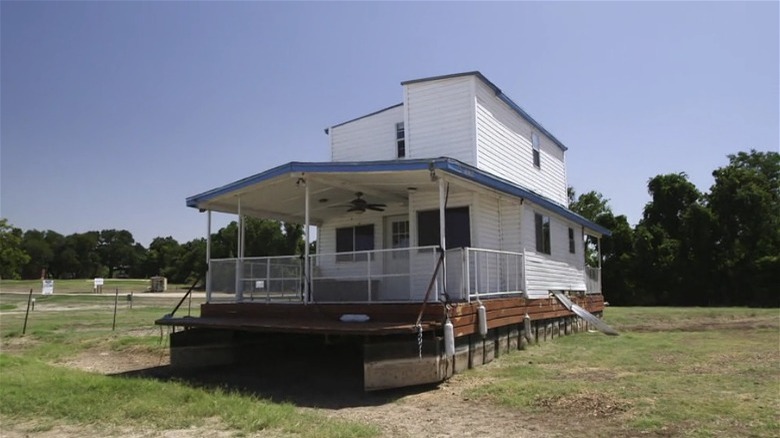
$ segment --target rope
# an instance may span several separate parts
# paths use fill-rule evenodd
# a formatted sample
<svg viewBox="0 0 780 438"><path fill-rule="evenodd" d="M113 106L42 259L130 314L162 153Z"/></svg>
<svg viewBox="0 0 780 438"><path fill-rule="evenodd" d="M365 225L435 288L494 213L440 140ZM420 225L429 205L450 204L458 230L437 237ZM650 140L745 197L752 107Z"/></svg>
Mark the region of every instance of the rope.
<svg viewBox="0 0 780 438"><path fill-rule="evenodd" d="M435 283L439 270L443 263L444 257L444 252L439 247L440 256L437 262L435 269L428 286L424 300L422 304L416 321L415 326L419 326L421 322L423 314L431 293L433 286Z"/></svg>
<svg viewBox="0 0 780 438"><path fill-rule="evenodd" d="M444 252L439 248L440 252L440 256L437 262L435 269L428 286L425 297L421 306L414 326L417 330L418 353L418 357L422 358L423 331L421 323L422 318L434 284L440 268L442 266L444 258Z"/></svg>

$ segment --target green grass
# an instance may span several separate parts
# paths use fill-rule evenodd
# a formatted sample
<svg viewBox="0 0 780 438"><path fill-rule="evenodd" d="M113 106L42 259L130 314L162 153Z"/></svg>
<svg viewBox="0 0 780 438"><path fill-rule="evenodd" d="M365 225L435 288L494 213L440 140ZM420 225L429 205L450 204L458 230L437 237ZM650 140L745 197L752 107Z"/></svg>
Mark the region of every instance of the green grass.
<svg viewBox="0 0 780 438"><path fill-rule="evenodd" d="M0 387L0 414L7 420L43 418L44 429L55 420L77 425L125 426L130 424L164 430L203 426L208 420L216 418L225 427L236 431L255 432L272 429L308 437L367 437L377 433L373 428L357 424L329 420L317 414L301 412L289 404L281 404L218 389L193 388L182 383L104 376L52 366L31 358L0 354L0 372L2 383Z"/></svg>
<svg viewBox="0 0 780 438"><path fill-rule="evenodd" d="M317 413L300 411L297 407L224 390L192 387L180 382L167 382L152 379L113 377L71 369L57 365L87 353L108 351L159 356L167 347L164 332L152 322L171 311L179 299L148 294L134 296L132 309L121 294L117 309L117 330L112 332L114 295L64 295L55 293L52 297L36 295L36 310L29 313L26 336L21 334L28 294L0 293L0 373L0 424L7 425L22 424L26 433L44 432L62 424L78 427L117 428L112 434L121 436L123 428L129 426L160 430L196 427L212 427L214 422L238 435L270 430L305 437L364 437L377 435L378 431L372 426L329 419ZM193 315L198 316L200 300L193 301ZM186 302L176 315L187 315Z"/></svg>
<svg viewBox="0 0 780 438"><path fill-rule="evenodd" d="M608 308L605 320L623 333L617 338L594 333L563 337L502 359L500 368L477 369L475 375L490 378L489 383L472 390L472 396L532 412L545 412L553 409L573 411L603 418L602 427L611 426L626 435L655 434L682 436L780 436L780 331L780 314L777 309L714 309Z"/></svg>
<svg viewBox="0 0 780 438"><path fill-rule="evenodd" d="M179 299L175 297L161 297L153 295L134 296L132 310L125 296L120 295L117 305L116 330L112 331L115 297L111 295L53 295L36 297L35 310L30 312L27 323L25 356L52 361L63 359L85 350L103 347L114 350L121 350L125 348L145 348L152 350L160 348L161 329L153 324L155 320L172 311ZM27 294L0 294L0 303L15 306L14 312L0 312L0 340L7 342L12 339L22 337L27 299ZM198 316L201 300L194 300L191 315ZM187 315L187 302L178 310L177 315Z"/></svg>
<svg viewBox="0 0 780 438"><path fill-rule="evenodd" d="M118 288L122 292L145 292L150 285L150 280L146 279L118 279L104 278L103 293L109 293ZM54 280L54 290L55 294L66 293L89 293L93 292L93 279L73 279L69 280ZM0 283L0 292L27 292L31 289L36 293L40 293L42 288L42 284L41 280L7 280L3 279ZM168 291L178 291L187 290L190 285L168 283Z"/></svg>

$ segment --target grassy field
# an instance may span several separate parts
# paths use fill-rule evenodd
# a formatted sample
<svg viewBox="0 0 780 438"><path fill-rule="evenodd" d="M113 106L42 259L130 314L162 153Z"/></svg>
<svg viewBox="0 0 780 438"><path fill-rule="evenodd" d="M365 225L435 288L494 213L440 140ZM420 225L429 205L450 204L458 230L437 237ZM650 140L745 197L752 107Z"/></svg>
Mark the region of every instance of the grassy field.
<svg viewBox="0 0 780 438"><path fill-rule="evenodd" d="M474 370L474 378L483 378L486 383L471 390L471 396L531 413L557 413L573 418L590 430L579 431L588 436L635 436L647 434L665 436L780 436L780 312L776 309L719 308L608 308L604 319L623 334L617 338L594 333L563 337L501 359L499 366Z"/></svg>
<svg viewBox="0 0 780 438"><path fill-rule="evenodd" d="M146 294L134 297L133 308L125 301L119 301L116 331L112 331L114 295L70 295L36 296L36 310L30 313L26 336L21 336L27 295L2 293L0 297L0 403L0 421L4 432L11 427L26 433L44 432L54 428L87 428L85 434L125 435L147 430L187 429L208 426L209 430L226 430L238 435L262 431L300 436L362 437L376 435L376 430L370 426L330 419L313 412L302 412L290 404L278 403L217 388L198 388L181 382L111 376L88 372L66 366L86 355L100 356L116 353L116 357L127 359L146 356L156 358L168 352L161 329L153 325L153 321L171 311L179 298ZM187 315L186 302L176 315ZM195 317L200 302L196 300L192 307Z"/></svg>
<svg viewBox="0 0 780 438"><path fill-rule="evenodd" d="M584 436L745 436L772 437L780 435L780 312L776 309L607 308L605 319L622 333L618 338L594 333L582 333L533 346L461 375L453 383L464 387L466 406L483 405L510 412L542 434L572 434ZM183 380L110 376L131 361L154 367L167 352L167 336L152 321L171 311L179 298L154 294L135 295L132 310L127 301L119 300L116 331L112 331L114 294L36 296L36 308L29 318L26 336L21 336L27 294L2 292L0 296L0 424L23 435L70 428L71 434L136 435L165 430L191 430L222 431L232 437L260 433L276 436L374 436L382 432L369 412L349 421L319 409L305 409L224 388L191 384ZM447 406L436 405L437 414L448 415ZM192 313L196 317L201 299L193 300ZM462 430L442 430L452 436L464 435ZM187 315L187 302L176 315ZM438 397L423 392L420 397Z"/></svg>
<svg viewBox="0 0 780 438"><path fill-rule="evenodd" d="M133 292L136 293L145 292L150 286L150 280L146 279L116 279L104 278L103 293L107 293L114 292L116 288L125 293ZM54 280L54 284L55 294L80 293L93 293L93 279L74 279L72 280ZM28 292L32 288L35 294L41 292L42 284L41 280L4 280L0 281L0 293L5 292ZM176 284L168 283L168 291L180 291L187 290L190 285Z"/></svg>

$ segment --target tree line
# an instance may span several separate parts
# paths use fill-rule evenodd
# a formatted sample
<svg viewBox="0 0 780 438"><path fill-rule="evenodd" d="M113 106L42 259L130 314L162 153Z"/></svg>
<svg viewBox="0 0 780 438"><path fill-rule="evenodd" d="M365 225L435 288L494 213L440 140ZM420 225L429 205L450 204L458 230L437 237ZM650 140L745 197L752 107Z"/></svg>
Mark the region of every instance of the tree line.
<svg viewBox="0 0 780 438"><path fill-rule="evenodd" d="M648 181L648 191L652 200L645 205L641 219L633 229L624 215L614 215L602 194L590 191L577 197L570 189L570 209L611 230L612 236L602 238L602 286L609 303L620 305L727 306L780 306L780 153L750 151L728 156L729 164L713 171L714 183L708 192L702 193L688 179L685 173L657 175Z"/></svg>
<svg viewBox="0 0 780 438"><path fill-rule="evenodd" d="M752 151L728 156L729 164L713 171L714 183L708 192L702 193L688 179L685 173L658 175L649 180L648 189L651 199L645 206L641 220L632 228L625 215L614 215L604 195L592 191L577 196L571 188L569 194L571 209L612 231L612 235L601 240L603 261L602 284L607 300L616 305L720 306L725 305L780 306L780 153ZM162 274L175 283L193 282L206 272L206 240L201 238L181 244L171 237L156 237L147 248L135 241L131 233L125 230L101 230L64 236L54 231L19 230L0 218L0 278L39 279L43 270L48 278L81 278L127 276L139 279ZM287 255L303 253L303 226L246 217L245 256ZM212 235L212 258L235 257L238 225L233 222ZM588 263L598 264L592 253Z"/></svg>
<svg viewBox="0 0 780 438"><path fill-rule="evenodd" d="M66 236L51 230L22 230L9 225L6 219L0 219L0 279L37 279L42 277L60 279L107 277L147 278L159 275L167 277L172 283L189 283L203 278L206 271L206 238L194 239L182 244L172 237L156 237L147 248L137 242L129 231L112 229L71 234ZM303 244L303 226L283 223L272 220L245 218L246 256L286 255L300 252ZM235 221L213 234L211 253L214 258L235 257L238 227Z"/></svg>

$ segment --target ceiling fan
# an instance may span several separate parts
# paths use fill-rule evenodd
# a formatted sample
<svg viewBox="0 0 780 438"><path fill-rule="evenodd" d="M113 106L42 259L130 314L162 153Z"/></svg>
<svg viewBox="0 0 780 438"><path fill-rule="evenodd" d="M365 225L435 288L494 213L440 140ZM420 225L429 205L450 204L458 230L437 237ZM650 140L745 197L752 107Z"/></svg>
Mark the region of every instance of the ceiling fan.
<svg viewBox="0 0 780 438"><path fill-rule="evenodd" d="M348 212L355 212L362 213L368 210L379 211L383 211L387 204L373 203L369 203L362 198L363 194L362 192L355 192L356 198L351 201L350 200Z"/></svg>

